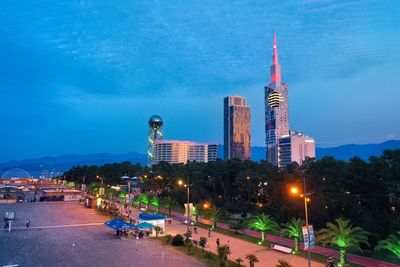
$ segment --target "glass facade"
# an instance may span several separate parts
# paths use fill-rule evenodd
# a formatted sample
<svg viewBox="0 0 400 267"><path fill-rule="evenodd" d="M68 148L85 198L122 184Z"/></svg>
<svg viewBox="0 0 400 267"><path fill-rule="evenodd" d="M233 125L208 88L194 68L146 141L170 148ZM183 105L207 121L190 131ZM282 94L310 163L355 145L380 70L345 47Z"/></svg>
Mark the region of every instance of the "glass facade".
<svg viewBox="0 0 400 267"><path fill-rule="evenodd" d="M229 96L224 98L224 159L236 159L245 160L250 159L251 153L250 113L250 107L246 106L246 100L244 97L236 96Z"/></svg>

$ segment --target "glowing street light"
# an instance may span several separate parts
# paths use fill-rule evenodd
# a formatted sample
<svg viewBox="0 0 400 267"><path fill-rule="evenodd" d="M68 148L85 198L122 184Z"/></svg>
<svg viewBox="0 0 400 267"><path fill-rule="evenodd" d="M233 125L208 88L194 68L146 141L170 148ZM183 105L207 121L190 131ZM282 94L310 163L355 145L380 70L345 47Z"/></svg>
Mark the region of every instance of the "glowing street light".
<svg viewBox="0 0 400 267"><path fill-rule="evenodd" d="M310 202L310 198L309 197L312 193L313 192L307 193L306 192L306 184L305 179L304 177L303 184L303 194L300 194L300 190L296 186L292 186L290 189L290 192L294 195L298 195L304 199L305 216L307 233L308 239L307 253L308 257L308 266L310 267L311 265L310 245L309 242L310 242L309 231L308 212L308 207L307 202Z"/></svg>
<svg viewBox="0 0 400 267"><path fill-rule="evenodd" d="M186 184L184 184L183 180L178 180L178 185L182 186L183 184L187 189L187 232L189 232L189 217L190 211L189 207L190 199L190 191L189 176L188 178L188 183Z"/></svg>

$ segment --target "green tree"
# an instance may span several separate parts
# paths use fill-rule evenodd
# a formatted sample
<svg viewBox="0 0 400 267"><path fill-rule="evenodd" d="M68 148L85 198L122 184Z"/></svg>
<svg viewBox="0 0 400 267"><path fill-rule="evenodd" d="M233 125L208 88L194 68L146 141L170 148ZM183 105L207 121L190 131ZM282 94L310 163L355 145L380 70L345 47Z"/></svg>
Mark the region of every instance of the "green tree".
<svg viewBox="0 0 400 267"><path fill-rule="evenodd" d="M233 230L235 234L239 234L239 232L242 232L243 233L246 228L246 225L244 221L242 220L236 220L234 221L229 225L229 229Z"/></svg>
<svg viewBox="0 0 400 267"><path fill-rule="evenodd" d="M280 259L278 260L278 264L276 264L276 267L292 267L292 265L288 262L284 260Z"/></svg>
<svg viewBox="0 0 400 267"><path fill-rule="evenodd" d="M368 239L368 233L359 227L352 227L349 220L345 220L341 218L335 220L336 224L329 222L326 224L326 228L321 229L317 234L317 240L321 242L324 246L329 245L337 246L339 248L340 256L340 266L344 266L345 262L346 252L348 248L353 248L357 249L361 251L360 244L365 244L369 246Z"/></svg>
<svg viewBox="0 0 400 267"><path fill-rule="evenodd" d="M160 202L158 197L156 196L155 196L150 200L150 204L154 206L156 209L156 213L159 213L160 211Z"/></svg>
<svg viewBox="0 0 400 267"><path fill-rule="evenodd" d="M239 259L238 257L235 261L238 265L236 266L240 267L242 262L243 262L243 259L239 257Z"/></svg>
<svg viewBox="0 0 400 267"><path fill-rule="evenodd" d="M160 226L154 226L154 229L156 234L156 238L158 238L159 234L162 229Z"/></svg>
<svg viewBox="0 0 400 267"><path fill-rule="evenodd" d="M140 203L141 203L145 204L145 208L147 212L149 208L150 201L147 195L145 194L143 194L139 196L138 201Z"/></svg>
<svg viewBox="0 0 400 267"><path fill-rule="evenodd" d="M205 237L200 237L199 244L201 247L203 252L204 250L204 249L207 243L207 238Z"/></svg>
<svg viewBox="0 0 400 267"><path fill-rule="evenodd" d="M210 210L209 215L210 218L212 223L212 227L211 227L212 229L216 228L218 219L220 218L220 209L215 207L214 205Z"/></svg>
<svg viewBox="0 0 400 267"><path fill-rule="evenodd" d="M254 267L255 263L260 261L259 260L254 254L248 254L247 256L246 254L246 259L250 260L249 261L249 263L250 267Z"/></svg>
<svg viewBox="0 0 400 267"><path fill-rule="evenodd" d="M306 225L305 224L305 220L301 219L292 218L288 223L284 224L284 229L282 230L282 234L289 237L289 238L293 238L295 243L294 250L295 255L298 251L299 246L299 242L302 236L302 226Z"/></svg>
<svg viewBox="0 0 400 267"><path fill-rule="evenodd" d="M280 228L279 227L275 220L269 215L262 213L251 220L249 224L249 228L261 232L261 242L264 242L266 233L268 231L277 230Z"/></svg>
<svg viewBox="0 0 400 267"><path fill-rule="evenodd" d="M384 240L379 241L378 245L375 248L375 250L379 251L380 250L387 250L391 252L397 256L399 259L400 257L400 231L396 233L398 234L392 234L390 235Z"/></svg>
<svg viewBox="0 0 400 267"><path fill-rule="evenodd" d="M187 231L184 235L185 239L184 241L188 248L188 252L190 252L190 250L192 243L191 236L192 238L192 233L189 231Z"/></svg>
<svg viewBox="0 0 400 267"><path fill-rule="evenodd" d="M223 267L227 264L226 263L228 256L231 252L228 246L226 245L222 245L224 246L220 246L217 248L217 252L220 263L220 266Z"/></svg>
<svg viewBox="0 0 400 267"><path fill-rule="evenodd" d="M162 206L167 209L168 209L168 215L171 216L173 207L178 205L178 204L175 198L171 196L165 196L161 201Z"/></svg>

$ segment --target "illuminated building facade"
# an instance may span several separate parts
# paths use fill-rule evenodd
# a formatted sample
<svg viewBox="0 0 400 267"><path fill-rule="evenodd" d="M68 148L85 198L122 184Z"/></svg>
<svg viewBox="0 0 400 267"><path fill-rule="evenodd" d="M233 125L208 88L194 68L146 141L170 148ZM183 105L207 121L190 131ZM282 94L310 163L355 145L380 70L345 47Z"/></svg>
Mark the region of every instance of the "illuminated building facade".
<svg viewBox="0 0 400 267"><path fill-rule="evenodd" d="M270 83L265 88L265 116L266 146L266 157L267 161L275 165L279 165L278 149L279 145L279 138L282 136L289 136L289 126L288 95L288 85L281 80L281 70L278 57L278 51L275 31L274 30L273 39L273 50L272 63L270 71Z"/></svg>
<svg viewBox="0 0 400 267"><path fill-rule="evenodd" d="M161 117L157 115L153 115L149 120L148 123L149 127L148 136L148 147L147 151L148 161L148 166L152 165L154 162L154 149L155 141L164 139L163 138L163 133L162 129L163 125L163 122Z"/></svg>
<svg viewBox="0 0 400 267"><path fill-rule="evenodd" d="M244 97L236 96L229 96L224 98L224 159L238 159L245 160L250 159L251 153L251 145L250 122L250 108L246 104L246 100Z"/></svg>
<svg viewBox="0 0 400 267"><path fill-rule="evenodd" d="M156 140L154 144L154 157L153 164L156 164L162 161L172 164L182 163L185 164L189 161L206 162L215 161L217 153L218 148L218 144L206 143L198 143L189 141L167 140Z"/></svg>
<svg viewBox="0 0 400 267"><path fill-rule="evenodd" d="M307 158L315 158L315 139L298 132L293 132L289 130L288 92L288 85L281 80L281 69L278 57L278 51L275 30L273 36L273 50L272 63L270 71L270 83L265 88L265 116L266 146L266 157L267 161L280 167L285 167L292 162L296 162L300 164Z"/></svg>
<svg viewBox="0 0 400 267"><path fill-rule="evenodd" d="M286 136L282 136L279 140L279 166L285 167L291 163L296 162L301 165L306 158L315 158L315 141L314 139L299 132L292 132L291 130L290 135Z"/></svg>

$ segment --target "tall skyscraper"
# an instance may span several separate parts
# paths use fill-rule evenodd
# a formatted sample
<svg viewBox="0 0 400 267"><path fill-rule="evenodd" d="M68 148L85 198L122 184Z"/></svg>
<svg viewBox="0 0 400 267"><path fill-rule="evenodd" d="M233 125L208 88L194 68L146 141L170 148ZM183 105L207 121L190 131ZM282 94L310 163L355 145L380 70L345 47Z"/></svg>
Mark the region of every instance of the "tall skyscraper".
<svg viewBox="0 0 400 267"><path fill-rule="evenodd" d="M278 57L278 51L276 37L276 33L274 30L273 37L273 50L272 63L270 71L270 83L265 86L265 119L266 141L266 157L267 161L275 165L279 165L279 138L282 136L288 136L289 134L288 89L288 85L281 80L281 70Z"/></svg>
<svg viewBox="0 0 400 267"><path fill-rule="evenodd" d="M251 153L251 145L250 122L250 108L246 104L246 100L244 97L236 96L229 96L224 98L224 159L238 159L245 160L250 159Z"/></svg>

